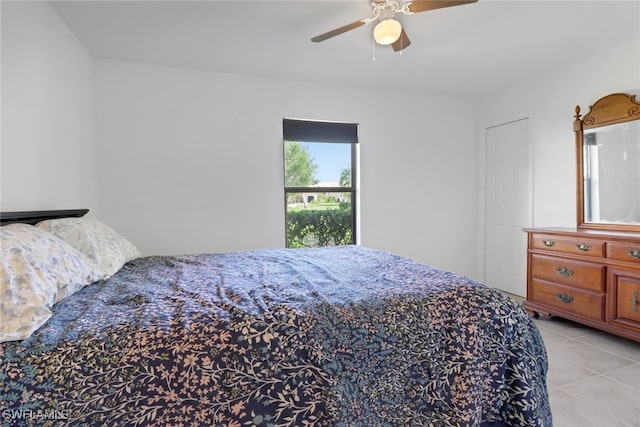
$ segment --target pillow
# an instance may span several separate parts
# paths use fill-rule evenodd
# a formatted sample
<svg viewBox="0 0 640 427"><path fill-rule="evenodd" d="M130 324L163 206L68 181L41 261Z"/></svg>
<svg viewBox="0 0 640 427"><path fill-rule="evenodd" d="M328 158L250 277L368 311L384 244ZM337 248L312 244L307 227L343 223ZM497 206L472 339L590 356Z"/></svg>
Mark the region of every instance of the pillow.
<svg viewBox="0 0 640 427"><path fill-rule="evenodd" d="M100 274L90 261L85 256L68 244L50 233L27 224L11 224L0 228L0 342L25 339L49 319L52 305L100 278Z"/></svg>
<svg viewBox="0 0 640 427"><path fill-rule="evenodd" d="M51 233L68 243L89 258L102 274L102 278L105 279L114 275L125 263L142 256L134 244L100 221L86 218L64 218L44 221L37 224L38 227Z"/></svg>

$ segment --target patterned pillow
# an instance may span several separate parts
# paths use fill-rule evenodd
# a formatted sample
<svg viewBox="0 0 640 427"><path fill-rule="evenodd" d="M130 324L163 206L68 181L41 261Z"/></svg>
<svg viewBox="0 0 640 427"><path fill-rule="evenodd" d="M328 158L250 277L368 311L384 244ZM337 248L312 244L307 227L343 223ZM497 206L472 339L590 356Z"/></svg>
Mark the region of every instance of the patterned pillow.
<svg viewBox="0 0 640 427"><path fill-rule="evenodd" d="M142 256L134 244L100 221L84 218L65 218L61 219L48 220L38 223L37 227L48 231L68 243L89 258L95 265L101 273L104 279L113 276L125 263Z"/></svg>
<svg viewBox="0 0 640 427"><path fill-rule="evenodd" d="M50 309L55 303L79 290L85 286L99 279L100 274L86 257L68 244L50 233L27 224L11 224L0 228L0 342L25 339L49 319L51 315Z"/></svg>

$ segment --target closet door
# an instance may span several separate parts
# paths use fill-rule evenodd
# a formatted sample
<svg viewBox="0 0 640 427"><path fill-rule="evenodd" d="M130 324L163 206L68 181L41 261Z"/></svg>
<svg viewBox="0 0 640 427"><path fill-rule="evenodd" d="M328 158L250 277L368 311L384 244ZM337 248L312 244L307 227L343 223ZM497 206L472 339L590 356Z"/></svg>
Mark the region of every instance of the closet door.
<svg viewBox="0 0 640 427"><path fill-rule="evenodd" d="M491 286L522 297L526 297L526 250L527 246L526 233L521 229L531 226L532 220L530 165L529 118L523 119L487 128L485 132L486 149L485 198L485 282Z"/></svg>

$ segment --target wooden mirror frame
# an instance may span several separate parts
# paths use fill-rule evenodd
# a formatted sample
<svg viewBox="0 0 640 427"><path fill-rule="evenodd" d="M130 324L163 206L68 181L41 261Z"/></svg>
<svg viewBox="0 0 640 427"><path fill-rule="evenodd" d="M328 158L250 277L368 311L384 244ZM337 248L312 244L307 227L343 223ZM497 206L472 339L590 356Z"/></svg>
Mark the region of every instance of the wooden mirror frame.
<svg viewBox="0 0 640 427"><path fill-rule="evenodd" d="M581 229L591 229L613 231L619 231L640 232L640 225L632 224L617 224L590 222L585 222L584 213L584 171L583 130L632 121L640 119L640 103L635 100L636 95L632 95L624 93L614 93L601 98L594 103L587 114L581 120L579 105L575 109L575 118L573 125L576 140L577 176L577 227Z"/></svg>

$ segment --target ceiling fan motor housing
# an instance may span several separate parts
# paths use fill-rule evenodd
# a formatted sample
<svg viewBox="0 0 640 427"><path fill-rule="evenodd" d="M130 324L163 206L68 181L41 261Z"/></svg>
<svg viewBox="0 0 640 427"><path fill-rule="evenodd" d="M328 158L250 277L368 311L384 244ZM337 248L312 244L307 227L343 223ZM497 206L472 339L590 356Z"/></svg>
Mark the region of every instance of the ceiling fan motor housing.
<svg viewBox="0 0 640 427"><path fill-rule="evenodd" d="M392 0L387 0L382 2L378 2L372 1L371 6L375 15L380 21L393 18L398 10L399 10L399 6L397 2Z"/></svg>

